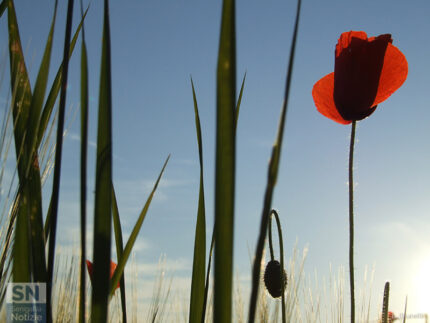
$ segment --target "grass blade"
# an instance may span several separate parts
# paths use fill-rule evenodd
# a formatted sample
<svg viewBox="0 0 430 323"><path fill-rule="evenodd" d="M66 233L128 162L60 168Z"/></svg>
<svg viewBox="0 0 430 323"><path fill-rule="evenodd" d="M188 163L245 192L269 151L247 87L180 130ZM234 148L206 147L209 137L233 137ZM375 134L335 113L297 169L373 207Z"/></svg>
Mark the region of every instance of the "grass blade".
<svg viewBox="0 0 430 323"><path fill-rule="evenodd" d="M63 62L59 68L57 72L56 76L51 87L40 118L40 123L38 131L37 140L37 147L39 147L47 127L57 98L60 91L61 86L61 82L63 70ZM85 18L89 8L87 8L78 26L70 43L70 47L69 52L68 59L70 59L72 55L80 32ZM47 231L45 227L45 232Z"/></svg>
<svg viewBox="0 0 430 323"><path fill-rule="evenodd" d="M52 85L46 101L41 115L40 120L37 138L37 147L39 147L42 141L42 139L47 128L55 103L57 97L60 91L61 86L61 82L63 70L63 64L61 64L57 72L56 76ZM68 59L70 59L72 55L79 33L83 25L83 22L88 11L88 8L87 8L82 18L80 23L77 28L70 44L70 47ZM51 200L48 210L46 218L44 227L45 241L48 241L49 234L51 222L52 206L52 202Z"/></svg>
<svg viewBox="0 0 430 323"><path fill-rule="evenodd" d="M33 258L33 270L36 281L46 281L46 276L47 272L45 254L45 242L43 228L42 206L41 199L41 184L39 168L38 155L36 144L37 140L36 136L39 125L40 114L44 99L48 77L52 46L54 29L55 25L57 9L57 0L55 4L53 17L44 53L36 81L31 101L28 121L27 126L27 134L26 139L30 158L26 167L26 173L30 180L29 184L31 185L30 192L32 196L30 201L33 209L38 211L32 213L30 217L30 230L32 239L31 243Z"/></svg>
<svg viewBox="0 0 430 323"><path fill-rule="evenodd" d="M38 133L39 121L44 100L47 84L49 72L51 54L53 39L54 28L56 19L57 7L58 1L55 1L55 5L53 19L51 25L49 34L41 64L39 70L34 89L32 98L31 103L28 126L28 136L31 141L32 156L36 152L37 148L36 146L37 138L36 134Z"/></svg>
<svg viewBox="0 0 430 323"><path fill-rule="evenodd" d="M164 172L166 166L170 157L170 154L166 160L159 175L149 196L143 208L128 240L124 249L122 256L118 261L117 267L111 280L110 289L110 296L113 296L116 287L119 281L125 267L125 265L129 257L142 225L145 218L151 202L159 183Z"/></svg>
<svg viewBox="0 0 430 323"><path fill-rule="evenodd" d="M123 254L123 241L121 225L120 221L119 212L116 196L113 184L112 185L112 212L114 229L116 248L117 256L118 260L122 258ZM127 323L126 306L125 282L124 274L121 275L120 284L121 301L122 311L122 318L123 318L122 322Z"/></svg>
<svg viewBox="0 0 430 323"><path fill-rule="evenodd" d="M257 302L260 279L260 273L261 261L263 253L267 225L271 208L273 194L276 183L278 173L280 157L287 110L287 106L292 76L294 58L298 29L301 4L301 0L298 0L297 10L292 42L291 46L288 66L284 99L280 117L277 136L272 151L268 173L268 179L265 192L259 236L257 244L253 267L252 280L252 289L249 309L248 322L255 322L255 313Z"/></svg>
<svg viewBox="0 0 430 323"><path fill-rule="evenodd" d="M200 172L199 197L196 227L195 232L194 253L192 277L190 302L189 323L198 323L201 319L204 306L205 278L206 239L205 201L204 194L203 167L203 153L201 131L200 121L198 109L198 105L194 86L192 78L191 81L194 106L196 130L199 154Z"/></svg>
<svg viewBox="0 0 430 323"><path fill-rule="evenodd" d="M59 115L57 129L56 143L55 162L53 180L53 186L51 198L52 204L52 224L50 228L48 252L48 273L47 296L47 317L49 323L52 318L51 303L52 281L54 269L55 248L56 238L57 214L58 209L59 193L61 169L62 148L65 112L68 66L68 56L70 45L71 30L73 14L73 0L69 0L68 5L66 25L64 44L63 61L63 67L60 98Z"/></svg>
<svg viewBox="0 0 430 323"><path fill-rule="evenodd" d="M30 192L26 175L26 170L29 159L28 151L25 142L26 130L31 100L31 88L26 67L20 39L18 25L13 1L7 0L8 12L9 45L10 71L12 95L12 112L14 124L14 131L15 147L19 180L19 184L18 195L20 196L18 205L13 252L13 280L16 282L30 282L33 268L32 259L29 220L31 207ZM35 197L33 201L37 201Z"/></svg>
<svg viewBox="0 0 430 323"><path fill-rule="evenodd" d="M203 305L202 313L201 318L201 323L205 323L205 318L207 302L209 287L209 283L211 267L213 252L214 247L215 243L215 225L212 234L211 243L209 252L208 261L208 265L206 273L205 288L204 292ZM246 73L245 73L243 78L239 96L236 106L235 113L235 132L236 132L239 114L242 96L244 88Z"/></svg>
<svg viewBox="0 0 430 323"><path fill-rule="evenodd" d="M111 62L110 39L109 4L107 0L104 0L104 18L102 51L100 85L97 146L96 178L95 199L94 232L94 247L93 251L94 259L94 266L91 319L92 322L107 322L110 267L112 214L111 212L112 204L111 196L112 178L112 114L111 85Z"/></svg>
<svg viewBox="0 0 430 323"><path fill-rule="evenodd" d="M87 51L85 39L85 29L82 23L82 36L81 59L81 146L80 175L80 228L81 250L80 269L79 312L79 323L85 323L86 275L85 267L86 255L86 208L87 190L86 186L87 180L87 162L88 140L88 104L89 100L88 89L88 64ZM83 9L82 0L80 1L81 9L81 19L83 22Z"/></svg>
<svg viewBox="0 0 430 323"><path fill-rule="evenodd" d="M214 311L214 322L230 322L232 314L233 254L234 212L235 177L235 122L236 78L236 56L235 21L235 0L223 0L221 30L218 58L217 75L217 119L216 142L215 217L215 264Z"/></svg>

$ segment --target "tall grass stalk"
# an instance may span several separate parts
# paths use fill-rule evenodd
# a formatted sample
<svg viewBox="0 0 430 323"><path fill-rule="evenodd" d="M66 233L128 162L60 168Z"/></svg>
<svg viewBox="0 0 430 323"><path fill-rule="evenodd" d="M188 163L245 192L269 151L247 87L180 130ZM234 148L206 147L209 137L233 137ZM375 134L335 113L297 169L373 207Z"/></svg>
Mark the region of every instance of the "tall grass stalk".
<svg viewBox="0 0 430 323"><path fill-rule="evenodd" d="M55 251L58 205L61 169L62 149L64 124L64 120L66 100L67 85L68 67L71 32L74 0L69 0L68 5L64 45L63 60L63 66L61 87L59 109L59 115L57 129L56 150L54 171L53 186L51 199L52 223L50 229L49 240L48 263L48 273L47 296L47 318L48 322L52 322L51 313L51 293L54 264Z"/></svg>
<svg viewBox="0 0 430 323"><path fill-rule="evenodd" d="M236 43L235 20L235 0L224 0L223 4L217 68L217 86L216 149L215 174L215 253L214 298L214 322L231 322L232 314L233 256L234 210L235 184L235 123L236 91Z"/></svg>
<svg viewBox="0 0 430 323"><path fill-rule="evenodd" d="M203 149L201 131L200 120L196 95L192 78L191 80L192 92L194 105L196 132L198 145L200 172L199 193L197 217L195 233L194 251L194 255L192 271L191 292L190 298L189 319L189 323L198 323L204 318L206 307L205 289L206 249L206 227L205 204L204 188L203 165Z"/></svg>
<svg viewBox="0 0 430 323"><path fill-rule="evenodd" d="M85 31L84 24L82 24L82 36L81 59L81 111L81 143L80 152L81 156L80 163L80 241L81 247L80 270L80 281L79 304L79 323L85 323L86 283L86 274L85 270L86 256L86 222L87 216L86 212L87 198L87 162L88 140L88 104L89 100L88 96L88 64L87 51L85 39ZM82 0L80 0L81 19L83 19L83 5Z"/></svg>
<svg viewBox="0 0 430 323"><path fill-rule="evenodd" d="M255 313L258 296L260 273L260 267L269 216L271 208L273 194L277 179L280 158L287 110L287 107L292 77L293 66L299 22L301 4L301 0L298 0L295 24L291 46L288 66L287 71L285 90L284 100L281 111L278 128L278 133L273 147L269 165L267 183L264 198L260 229L256 247L254 263L252 275L252 288L250 300L248 320L249 323L253 323L255 319Z"/></svg>
<svg viewBox="0 0 430 323"><path fill-rule="evenodd" d="M94 245L93 249L94 261L94 270L92 296L91 319L95 322L106 322L108 317L108 299L110 287L110 273L112 209L112 122L111 53L110 34L109 11L109 2L104 0L104 14L100 82L98 124L97 147L97 153L95 190L94 233Z"/></svg>
<svg viewBox="0 0 430 323"><path fill-rule="evenodd" d="M17 202L17 212L15 236L15 241L13 247L13 281L18 282L29 282L32 278L40 282L46 282L46 268L43 244L39 233L42 228L40 175L37 156L32 157L30 140L27 134L32 99L31 88L21 44L17 20L13 1L7 1L8 11L10 73L12 96L12 111L14 123L14 131L15 147L19 184L19 192L16 196ZM35 251L43 252L39 257L35 256Z"/></svg>

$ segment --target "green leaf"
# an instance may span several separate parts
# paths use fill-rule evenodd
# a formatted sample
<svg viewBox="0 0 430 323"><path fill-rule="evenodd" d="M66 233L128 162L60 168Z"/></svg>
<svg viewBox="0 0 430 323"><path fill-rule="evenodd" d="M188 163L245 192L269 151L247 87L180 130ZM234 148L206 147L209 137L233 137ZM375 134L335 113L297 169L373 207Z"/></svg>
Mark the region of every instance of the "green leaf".
<svg viewBox="0 0 430 323"><path fill-rule="evenodd" d="M9 39L10 66L12 97L12 110L14 122L14 128L15 146L18 163L18 172L21 181L25 178L26 172L25 166L29 157L28 155L28 151L25 146L25 137L27 129L30 108L32 97L30 84L21 44L19 32L14 5L12 0L8 0L8 17Z"/></svg>
<svg viewBox="0 0 430 323"><path fill-rule="evenodd" d="M217 110L215 192L215 252L214 322L230 322L232 313L233 253L234 213L235 173L235 123L236 89L236 51L235 28L235 0L224 0L223 3L220 39L217 70Z"/></svg>
<svg viewBox="0 0 430 323"><path fill-rule="evenodd" d="M149 196L143 208L128 240L124 249L122 256L118 261L117 267L111 280L110 289L110 296L112 297L115 291L115 289L119 281L131 252L145 218L151 202L159 183L169 159L171 155L169 155L166 160L159 175Z"/></svg>
<svg viewBox="0 0 430 323"><path fill-rule="evenodd" d="M123 241L122 232L119 213L116 196L113 184L112 185L112 210L114 230L116 247L117 257L119 259L121 259L123 254ZM125 323L127 322L126 309L125 281L124 274L121 275L120 284L121 302L123 318L123 322Z"/></svg>
<svg viewBox="0 0 430 323"><path fill-rule="evenodd" d="M281 111L281 115L279 120L278 131L272 151L271 158L269 163L268 176L264 199L260 229L253 266L252 279L252 286L251 297L249 305L249 309L248 322L254 322L255 318L255 311L257 306L258 292L260 281L260 270L266 234L267 230L267 226L271 208L273 194L276 183L278 173L280 157L287 110L287 106L292 76L294 58L298 29L301 4L301 0L298 1L295 24L290 52L287 73L284 100Z"/></svg>
<svg viewBox="0 0 430 323"><path fill-rule="evenodd" d="M200 121L197 102L194 85L191 78L194 107L197 138L199 155L200 169L200 177L199 196L196 227L195 232L194 253L192 279L191 287L189 322L192 323L196 323L200 322L204 305L205 277L206 240L205 202L204 195L203 166L203 157Z"/></svg>
<svg viewBox="0 0 430 323"><path fill-rule="evenodd" d="M95 203L94 230L94 247L93 251L94 259L94 265L91 318L91 322L106 322L108 315L108 301L110 273L111 241L112 215L111 211L112 207L111 191L112 179L112 131L111 66L110 27L109 18L109 5L107 0L104 1L104 17L102 50L99 103L97 148Z"/></svg>
<svg viewBox="0 0 430 323"><path fill-rule="evenodd" d="M39 125L40 114L44 99L48 77L54 29L56 19L57 7L57 1L56 1L50 30L46 44L44 53L37 77L31 102L27 129L26 142L30 158L26 167L26 173L30 180L29 185L31 185L30 192L30 203L33 205L31 210L38 210L30 215L30 230L32 239L31 243L33 255L37 255L34 259L33 264L34 276L36 280L45 281L47 272L45 254L45 242L43 228L42 203L41 200L41 185L40 174L38 166L38 154L36 144L37 140L36 136Z"/></svg>
<svg viewBox="0 0 430 323"><path fill-rule="evenodd" d="M212 259L215 242L215 225L212 234L210 249L208 259L208 265L206 273L206 277L205 284L203 300L203 306L201 316L201 323L205 323L205 318L207 303L208 294L209 288L209 284L211 268ZM240 108L244 87L246 77L246 73L245 73L243 78L239 96L236 106L235 113L235 132L236 132L239 115ZM200 120L199 123L200 125Z"/></svg>

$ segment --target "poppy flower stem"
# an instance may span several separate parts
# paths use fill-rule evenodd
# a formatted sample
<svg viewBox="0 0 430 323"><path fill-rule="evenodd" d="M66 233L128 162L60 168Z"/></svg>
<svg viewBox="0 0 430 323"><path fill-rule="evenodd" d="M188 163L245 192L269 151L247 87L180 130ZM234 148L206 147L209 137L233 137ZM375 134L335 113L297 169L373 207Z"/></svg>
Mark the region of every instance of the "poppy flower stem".
<svg viewBox="0 0 430 323"><path fill-rule="evenodd" d="M353 162L354 146L355 138L356 120L352 121L350 144L349 163L349 239L349 260L350 282L351 304L351 323L355 323L355 300L354 277L354 221L353 198L353 190L354 186L353 179Z"/></svg>
<svg viewBox="0 0 430 323"><path fill-rule="evenodd" d="M272 229L271 220L271 216L270 217L269 215L268 230L269 238L269 242L270 258L272 262L274 259L274 253L272 239ZM271 215L274 213L276 214L276 211L272 209L270 215Z"/></svg>
<svg viewBox="0 0 430 323"><path fill-rule="evenodd" d="M281 271L280 269L282 291L282 323L286 323L286 319L285 296L285 289L284 291L285 286L283 282L284 280L284 271L285 273L284 264L284 258L283 243L281 223L280 224L279 216L276 210L272 209L269 216L268 228L269 238L269 245L271 260L274 261L274 255L272 239L272 216L274 216L276 221L278 232L279 245L280 251L280 263Z"/></svg>

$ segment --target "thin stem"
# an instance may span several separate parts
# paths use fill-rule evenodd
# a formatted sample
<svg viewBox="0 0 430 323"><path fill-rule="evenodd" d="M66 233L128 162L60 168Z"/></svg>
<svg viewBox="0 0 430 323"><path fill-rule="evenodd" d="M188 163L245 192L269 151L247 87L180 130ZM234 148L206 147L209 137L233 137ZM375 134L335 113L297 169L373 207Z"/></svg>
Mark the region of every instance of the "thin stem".
<svg viewBox="0 0 430 323"><path fill-rule="evenodd" d="M274 253L272 239L272 224L271 217L269 217L268 224L269 242L270 258L272 262L274 259ZM275 210L272 210L271 213L276 212Z"/></svg>
<svg viewBox="0 0 430 323"><path fill-rule="evenodd" d="M351 323L355 323L355 300L354 277L354 222L353 199L353 185L354 187L353 178L353 158L355 137L356 121L352 121L351 134L350 143L349 166L349 237L350 235L349 244L349 260L350 282L351 304Z"/></svg>
<svg viewBox="0 0 430 323"><path fill-rule="evenodd" d="M283 281L284 279L284 257L283 244L282 231L280 222L278 214L276 210L272 209L270 214L275 216L276 224L277 222L278 235L280 251L280 265L281 269L280 273L281 277L282 295L281 294L282 300L282 323L286 323L285 294L285 286ZM269 225L269 246L271 247L271 251L272 261L273 259L273 249L272 245L271 228L271 218L270 216Z"/></svg>
<svg viewBox="0 0 430 323"><path fill-rule="evenodd" d="M79 323L85 323L86 285L85 261L86 259L86 210L87 190L86 186L87 178L87 159L88 137L88 83L87 85L88 78L87 53L85 39L85 31L83 19L84 15L83 10L83 5L82 0L80 0L80 5L82 25L82 34L81 69L81 105L81 148L80 181L81 194L80 197L80 220L81 228L80 236L81 248L80 271L79 311Z"/></svg>
<svg viewBox="0 0 430 323"><path fill-rule="evenodd" d="M58 206L60 183L62 150L63 138L65 111L67 84L68 70L69 64L68 55L70 47L71 30L73 14L74 0L69 0L68 5L65 36L64 42L63 63L63 71L62 76L59 109L59 113L57 129L55 161L51 202L52 202L52 216L49 236L48 255L48 270L47 293L47 322L53 322L52 313L52 285L54 268L55 248L56 239L57 219Z"/></svg>

